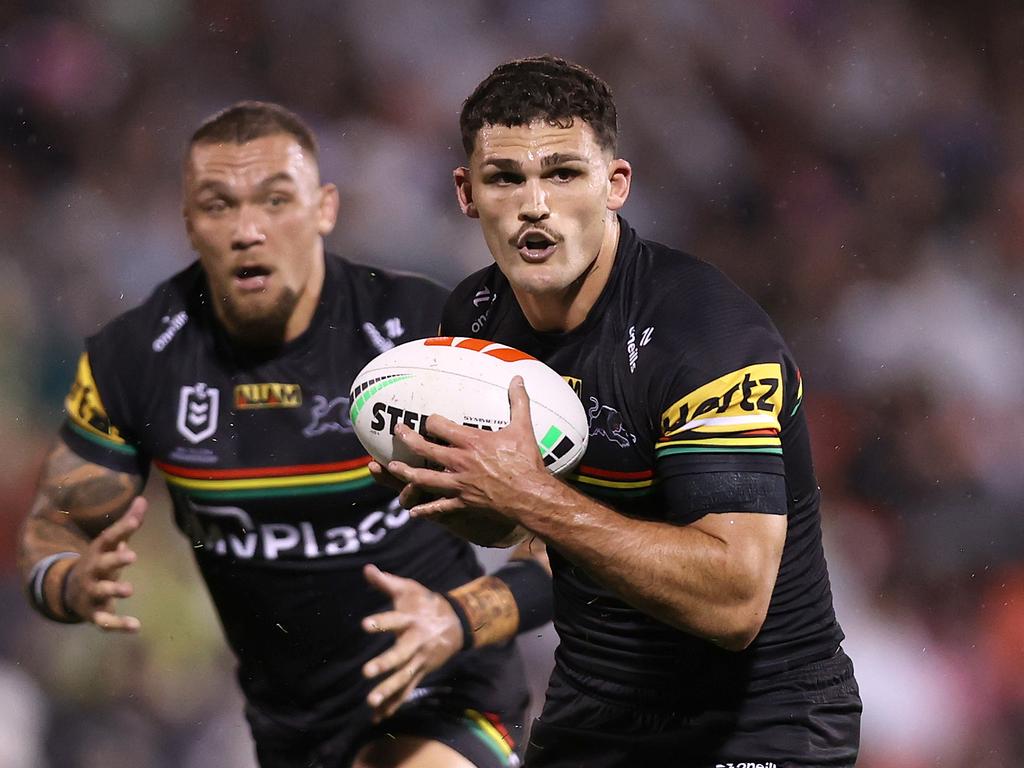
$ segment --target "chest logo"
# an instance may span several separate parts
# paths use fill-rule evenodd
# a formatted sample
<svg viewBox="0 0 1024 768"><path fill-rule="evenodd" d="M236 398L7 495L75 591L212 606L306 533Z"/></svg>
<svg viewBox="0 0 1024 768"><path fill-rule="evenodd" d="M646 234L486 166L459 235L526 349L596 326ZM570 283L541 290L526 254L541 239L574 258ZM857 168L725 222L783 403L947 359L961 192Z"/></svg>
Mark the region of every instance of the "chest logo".
<svg viewBox="0 0 1024 768"><path fill-rule="evenodd" d="M219 390L200 382L192 386L182 386L177 417L177 428L180 434L192 443L197 444L214 434L217 428L219 401Z"/></svg>
<svg viewBox="0 0 1024 768"><path fill-rule="evenodd" d="M297 384L273 383L252 383L237 385L234 390L235 409L292 408L298 407L302 402L301 387Z"/></svg>
<svg viewBox="0 0 1024 768"><path fill-rule="evenodd" d="M637 443L637 437L626 429L621 414L615 409L608 406L601 405L595 397L589 397L591 405L587 410L589 422L589 436L602 437L623 448L627 448Z"/></svg>
<svg viewBox="0 0 1024 768"><path fill-rule="evenodd" d="M350 416L350 398L343 396L328 399L322 395L315 395L313 399L311 422L303 429L303 435L307 437L314 437L329 432L352 433L353 429Z"/></svg>

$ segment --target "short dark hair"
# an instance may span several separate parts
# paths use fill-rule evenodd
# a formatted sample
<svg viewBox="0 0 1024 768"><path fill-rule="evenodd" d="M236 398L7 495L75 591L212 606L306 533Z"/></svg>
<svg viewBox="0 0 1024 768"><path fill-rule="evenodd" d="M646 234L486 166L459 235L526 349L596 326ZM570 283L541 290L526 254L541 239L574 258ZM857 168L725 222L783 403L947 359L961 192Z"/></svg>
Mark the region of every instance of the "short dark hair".
<svg viewBox="0 0 1024 768"><path fill-rule="evenodd" d="M610 88L603 80L584 67L550 55L511 60L498 66L476 88L463 104L460 116L460 126L463 146L468 157L473 152L478 131L485 125L523 126L538 119L558 127L570 127L577 118L585 122L592 128L601 147L615 153L618 133L616 109Z"/></svg>
<svg viewBox="0 0 1024 768"><path fill-rule="evenodd" d="M294 113L282 106L274 103L250 100L238 102L207 118L192 135L188 148L201 143L228 143L243 144L256 139L279 134L286 134L294 137L301 147L318 157L318 145L313 132L303 120Z"/></svg>

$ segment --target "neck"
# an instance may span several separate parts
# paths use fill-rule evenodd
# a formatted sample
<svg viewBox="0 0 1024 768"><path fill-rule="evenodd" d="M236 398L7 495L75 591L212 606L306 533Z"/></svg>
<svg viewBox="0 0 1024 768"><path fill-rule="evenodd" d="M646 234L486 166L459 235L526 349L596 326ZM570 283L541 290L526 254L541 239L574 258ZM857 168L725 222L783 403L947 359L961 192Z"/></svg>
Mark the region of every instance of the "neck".
<svg viewBox="0 0 1024 768"><path fill-rule="evenodd" d="M325 277L325 257L322 242L318 246L319 253L310 276L286 325L284 341L289 342L295 339L308 329L317 308L322 291Z"/></svg>
<svg viewBox="0 0 1024 768"><path fill-rule="evenodd" d="M606 220L601 244L595 257L580 277L564 290L556 293L535 294L518 291L513 287L513 292L532 328L544 332L570 332L582 324L599 298L610 277L616 255L620 231L618 217L611 213Z"/></svg>

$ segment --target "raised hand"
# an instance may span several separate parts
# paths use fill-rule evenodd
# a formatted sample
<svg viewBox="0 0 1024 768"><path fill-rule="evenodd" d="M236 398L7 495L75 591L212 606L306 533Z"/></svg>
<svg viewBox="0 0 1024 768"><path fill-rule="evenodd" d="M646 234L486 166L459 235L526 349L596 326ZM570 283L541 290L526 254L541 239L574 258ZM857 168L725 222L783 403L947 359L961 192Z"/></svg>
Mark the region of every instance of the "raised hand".
<svg viewBox="0 0 1024 768"><path fill-rule="evenodd" d="M363 618L362 626L366 632L392 632L396 636L393 647L364 664L363 673L367 678L383 677L368 695L367 702L374 712L374 720L378 721L393 714L427 674L440 667L461 649L463 644L463 631L453 609L445 599L414 580L396 576L383 571L372 565L366 565L363 574L372 586L391 597L393 605L391 610Z"/></svg>
<svg viewBox="0 0 1024 768"><path fill-rule="evenodd" d="M122 517L98 534L69 570L66 587L66 606L77 615L106 631L133 633L139 631L142 625L136 617L117 614L115 600L130 597L133 593L132 583L120 580L121 570L135 561L137 555L128 545L128 541L142 524L147 504L143 497L135 497Z"/></svg>

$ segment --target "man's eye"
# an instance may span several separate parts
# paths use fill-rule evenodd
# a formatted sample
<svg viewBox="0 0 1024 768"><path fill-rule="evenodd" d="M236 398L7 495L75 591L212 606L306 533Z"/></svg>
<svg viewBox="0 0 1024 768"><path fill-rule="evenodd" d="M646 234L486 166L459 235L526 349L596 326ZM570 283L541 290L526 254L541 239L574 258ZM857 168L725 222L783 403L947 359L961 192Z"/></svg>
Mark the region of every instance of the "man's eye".
<svg viewBox="0 0 1024 768"><path fill-rule="evenodd" d="M200 205L201 210L208 213L217 213L222 212L227 209L227 202L218 198L201 202Z"/></svg>
<svg viewBox="0 0 1024 768"><path fill-rule="evenodd" d="M268 202L270 206L275 207L279 207L285 205L289 200L288 196L282 195L273 195L268 198Z"/></svg>
<svg viewBox="0 0 1024 768"><path fill-rule="evenodd" d="M518 183L518 178L516 175L509 173L496 173L488 178L488 182L500 186L506 186Z"/></svg>
<svg viewBox="0 0 1024 768"><path fill-rule="evenodd" d="M566 168L555 169L551 175L551 177L560 182L567 182L579 176L579 172L578 170Z"/></svg>

